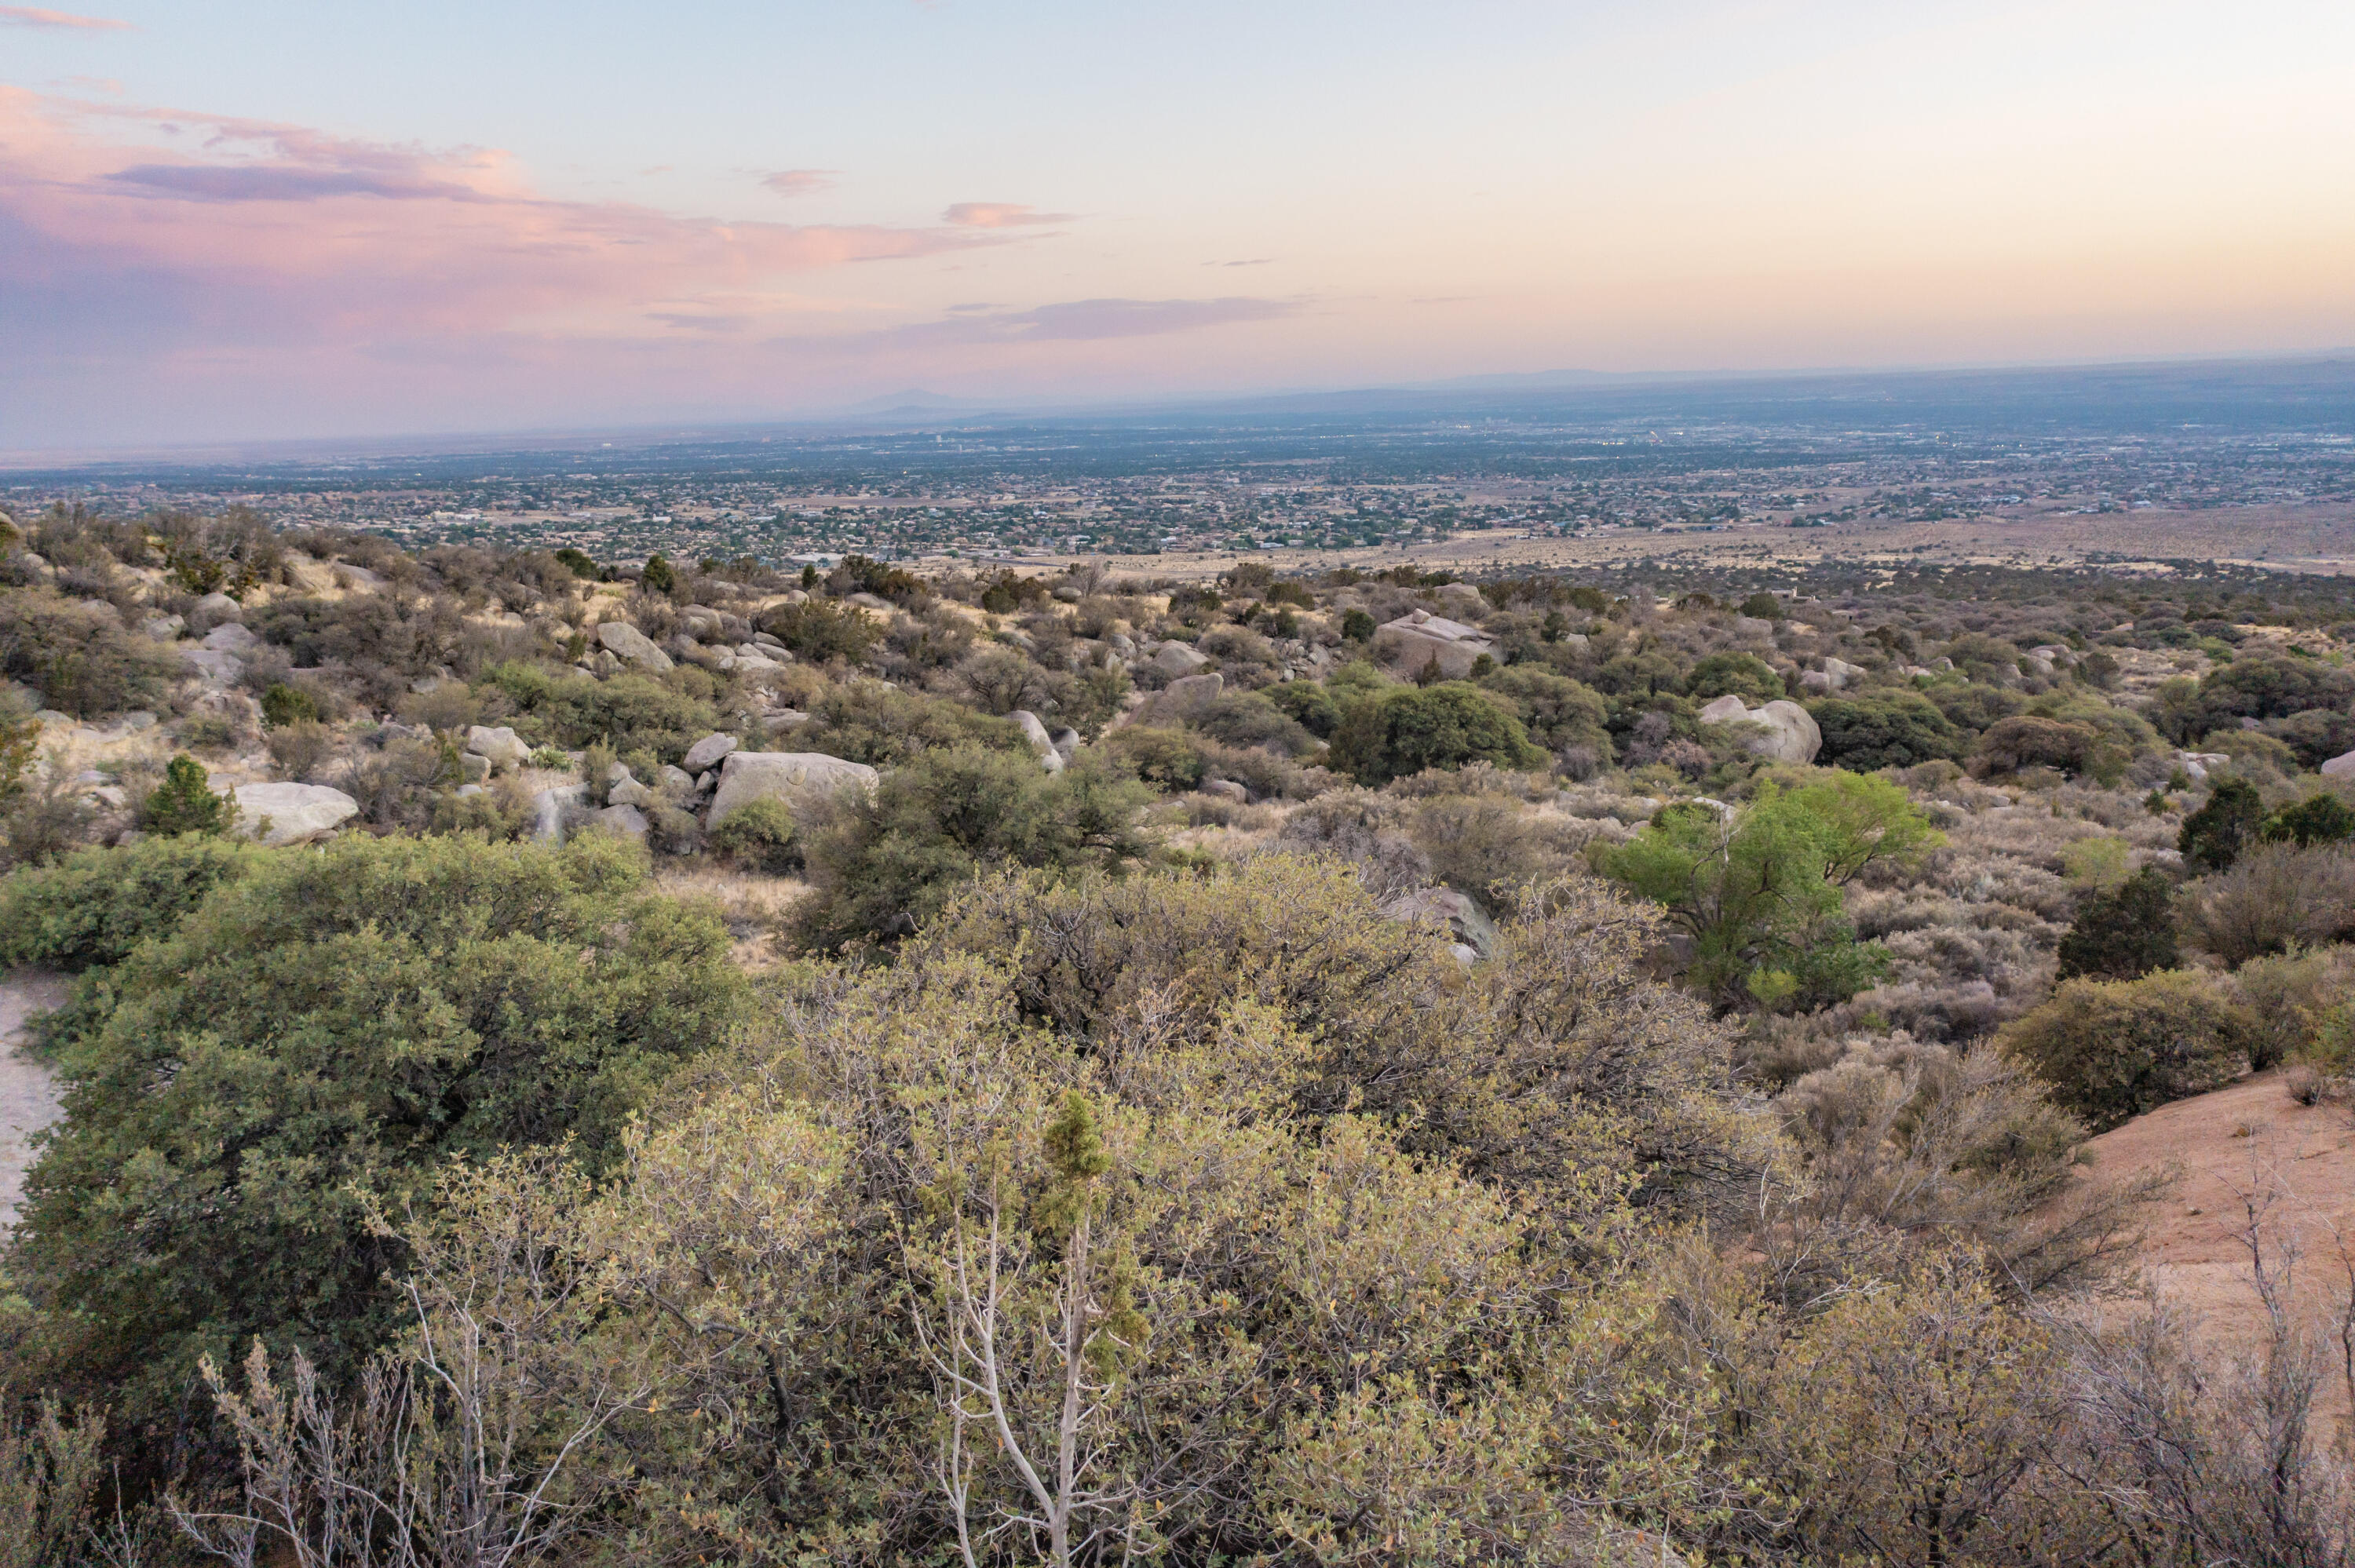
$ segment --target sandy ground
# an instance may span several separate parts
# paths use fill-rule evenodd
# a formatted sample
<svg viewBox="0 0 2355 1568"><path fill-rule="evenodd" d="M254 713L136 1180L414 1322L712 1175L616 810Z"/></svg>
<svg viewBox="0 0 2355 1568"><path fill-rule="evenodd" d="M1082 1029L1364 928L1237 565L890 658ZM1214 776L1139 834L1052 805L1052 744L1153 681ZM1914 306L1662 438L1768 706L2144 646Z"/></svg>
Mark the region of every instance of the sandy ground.
<svg viewBox="0 0 2355 1568"><path fill-rule="evenodd" d="M2222 1090L2164 1107L2091 1140L2095 1173L2109 1175L2174 1165L2182 1172L2179 1187L2148 1214L2144 1256L2162 1294L2198 1316L2200 1341L2230 1351L2254 1347L2262 1332L2263 1309L2252 1282L2250 1235L2254 1206L2269 1260L2293 1263L2291 1293L2297 1313L2335 1355L2337 1314L2355 1279L2355 1116L2345 1104L2296 1105L2285 1092L2278 1073L2264 1073ZM2350 1393L2343 1379L2332 1376L2318 1393L2325 1419L2346 1419Z"/></svg>
<svg viewBox="0 0 2355 1568"><path fill-rule="evenodd" d="M0 979L0 1232L14 1224L25 1171L32 1159L31 1139L60 1115L56 1081L48 1068L19 1051L27 1020L63 1002L69 984L62 976L22 969Z"/></svg>

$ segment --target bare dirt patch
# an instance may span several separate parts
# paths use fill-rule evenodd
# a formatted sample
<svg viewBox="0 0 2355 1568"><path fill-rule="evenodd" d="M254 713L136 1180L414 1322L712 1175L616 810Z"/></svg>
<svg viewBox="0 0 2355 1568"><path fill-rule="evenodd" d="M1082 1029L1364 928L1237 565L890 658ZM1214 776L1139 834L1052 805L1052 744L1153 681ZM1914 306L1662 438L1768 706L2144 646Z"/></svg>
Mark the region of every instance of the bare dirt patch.
<svg viewBox="0 0 2355 1568"><path fill-rule="evenodd" d="M2355 1258L2355 1118L2344 1105L2299 1106L2287 1096L2278 1074L2268 1072L2218 1091L2160 1107L2089 1141L2094 1173L2107 1177L2175 1165L2181 1172L2180 1185L2149 1213L2143 1257L2160 1292L2195 1317L2201 1345L2229 1353L2256 1349L2264 1330L2264 1309L2253 1284L2249 1236L2253 1205L2261 1212L2268 1253L2297 1255L2291 1298L2309 1330L2327 1339L2335 1332L2334 1311L2350 1284L2345 1258ZM2348 1388L2336 1377L2325 1378L2317 1400L2326 1420L2348 1419Z"/></svg>
<svg viewBox="0 0 2355 1568"><path fill-rule="evenodd" d="M61 1115L58 1081L49 1068L23 1051L30 1019L64 1002L69 983L64 977L45 972L19 970L0 979L0 1234L13 1226L22 1192L23 1177L33 1158L32 1139Z"/></svg>

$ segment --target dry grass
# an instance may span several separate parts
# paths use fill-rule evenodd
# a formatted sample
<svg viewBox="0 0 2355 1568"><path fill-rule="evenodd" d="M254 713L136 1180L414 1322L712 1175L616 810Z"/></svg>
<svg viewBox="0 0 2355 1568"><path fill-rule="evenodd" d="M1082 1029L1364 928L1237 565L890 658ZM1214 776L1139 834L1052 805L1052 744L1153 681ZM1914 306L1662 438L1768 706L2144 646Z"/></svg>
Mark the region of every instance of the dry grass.
<svg viewBox="0 0 2355 1568"><path fill-rule="evenodd" d="M671 896L705 902L716 906L733 938L732 957L748 971L768 969L789 956L782 938L793 907L812 890L810 885L794 877L730 870L709 862L657 862L652 878L655 890Z"/></svg>

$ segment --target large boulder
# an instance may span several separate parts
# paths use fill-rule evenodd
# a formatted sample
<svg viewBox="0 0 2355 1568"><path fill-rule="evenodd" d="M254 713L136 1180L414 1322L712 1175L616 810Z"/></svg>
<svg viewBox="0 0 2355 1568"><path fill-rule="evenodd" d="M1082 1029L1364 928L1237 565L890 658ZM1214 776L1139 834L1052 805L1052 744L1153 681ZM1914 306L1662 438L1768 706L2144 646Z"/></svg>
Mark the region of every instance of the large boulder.
<svg viewBox="0 0 2355 1568"><path fill-rule="evenodd" d="M340 790L322 786L283 782L250 784L238 787L232 795L239 809L238 832L247 837L259 836L263 844L275 846L306 842L329 836L360 810L354 798Z"/></svg>
<svg viewBox="0 0 2355 1568"><path fill-rule="evenodd" d="M232 620L241 617L241 607L237 600L223 593L214 591L200 598L194 607L195 613L211 621Z"/></svg>
<svg viewBox="0 0 2355 1568"><path fill-rule="evenodd" d="M1190 645L1180 641L1167 641L1155 651L1151 662L1157 669L1173 677L1183 677L1200 670L1210 662L1208 656Z"/></svg>
<svg viewBox="0 0 2355 1568"><path fill-rule="evenodd" d="M1199 712L1223 694L1224 677L1216 671L1176 679L1165 688L1161 700L1166 706L1180 714L1189 715Z"/></svg>
<svg viewBox="0 0 2355 1568"><path fill-rule="evenodd" d="M1738 695L1727 694L1706 705L1699 715L1701 722L1710 724L1744 723L1759 726L1764 732L1749 737L1744 744L1754 755L1785 762L1811 763L1820 749L1822 739L1819 726L1802 706L1785 698L1772 701L1756 709L1747 708Z"/></svg>
<svg viewBox="0 0 2355 1568"><path fill-rule="evenodd" d="M1416 676L1435 659L1444 679L1461 679L1468 675L1480 656L1495 654L1496 641L1477 628L1435 616L1425 610L1418 609L1377 629L1370 646L1394 673L1409 677Z"/></svg>
<svg viewBox="0 0 2355 1568"><path fill-rule="evenodd" d="M261 644L261 639L239 622L229 621L215 627L202 640L202 645L206 650L244 655Z"/></svg>
<svg viewBox="0 0 2355 1568"><path fill-rule="evenodd" d="M1049 773L1059 773L1064 768L1065 759L1054 745L1050 733L1036 714L1028 710L1013 710L1007 716L1016 723Z"/></svg>
<svg viewBox="0 0 2355 1568"><path fill-rule="evenodd" d="M879 777L874 768L823 754L736 751L730 753L722 764L707 825L715 828L738 808L757 799L778 798L797 812L853 787L871 793Z"/></svg>
<svg viewBox="0 0 2355 1568"><path fill-rule="evenodd" d="M566 810L581 805L585 800L586 789L582 784L575 783L544 789L535 798L534 838L542 842L554 842L561 840Z"/></svg>
<svg viewBox="0 0 2355 1568"><path fill-rule="evenodd" d="M465 748L467 752L485 758L496 768L505 771L518 771L527 764L531 748L518 737L513 728L507 726L491 727L477 725L470 727L467 733Z"/></svg>
<svg viewBox="0 0 2355 1568"><path fill-rule="evenodd" d="M718 766L725 758L739 747L740 742L736 736L716 732L698 741L685 754L683 768L690 774L698 774Z"/></svg>
<svg viewBox="0 0 2355 1568"><path fill-rule="evenodd" d="M1402 895L1385 906L1384 913L1401 921L1438 923L1446 927L1459 958L1467 962L1493 956L1498 938L1497 929L1477 903L1463 893L1444 886L1433 886Z"/></svg>
<svg viewBox="0 0 2355 1568"><path fill-rule="evenodd" d="M643 841L648 832L648 821L640 809L631 805L611 805L592 814L590 820L591 825L615 833Z"/></svg>
<svg viewBox="0 0 2355 1568"><path fill-rule="evenodd" d="M2350 752L2328 760L2319 767L2320 775L2327 778L2355 778L2355 752ZM2188 772L2195 764L2190 754L2179 754L2184 760ZM2205 771L2203 767L2200 772L2193 774L2195 778L2203 776ZM2199 760L2206 761L2203 754Z"/></svg>
<svg viewBox="0 0 2355 1568"><path fill-rule="evenodd" d="M671 658L640 630L625 622L603 621L596 626L597 638L602 649L634 668L666 672L674 666Z"/></svg>
<svg viewBox="0 0 2355 1568"><path fill-rule="evenodd" d="M225 689L234 684L243 673L244 662L235 653L193 646L179 646L174 651L189 673L194 675L208 688Z"/></svg>

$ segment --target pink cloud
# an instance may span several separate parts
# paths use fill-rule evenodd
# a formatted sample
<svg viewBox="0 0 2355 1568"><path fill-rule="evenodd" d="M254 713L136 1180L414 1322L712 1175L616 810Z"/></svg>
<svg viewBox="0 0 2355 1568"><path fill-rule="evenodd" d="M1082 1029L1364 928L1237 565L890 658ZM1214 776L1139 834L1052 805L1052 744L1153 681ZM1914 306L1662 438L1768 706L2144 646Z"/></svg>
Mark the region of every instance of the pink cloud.
<svg viewBox="0 0 2355 1568"><path fill-rule="evenodd" d="M982 202L961 202L950 206L943 214L943 221L962 228L997 228L1060 224L1074 221L1078 215L1039 212L1031 207L1021 204Z"/></svg>
<svg viewBox="0 0 2355 1568"><path fill-rule="evenodd" d="M830 188L836 184L832 176L840 171L826 169L791 169L772 172L764 175L760 182L764 187L779 195L791 197L812 194Z"/></svg>
<svg viewBox="0 0 2355 1568"><path fill-rule="evenodd" d="M54 30L111 31L133 30L133 24L118 20L91 17L41 8L0 5L0 25Z"/></svg>
<svg viewBox="0 0 2355 1568"><path fill-rule="evenodd" d="M240 346L259 339L378 344L446 333L631 334L661 329L671 317L701 315L708 297L758 298L787 275L859 262L916 258L1003 241L943 228L723 222L677 217L636 205L554 200L537 194L505 154L474 148L443 153L333 137L307 128L174 111L58 101L0 87L0 245L13 253L0 283L0 315L66 323L117 288L123 315L86 322L96 334L165 295L193 302L177 335Z"/></svg>

